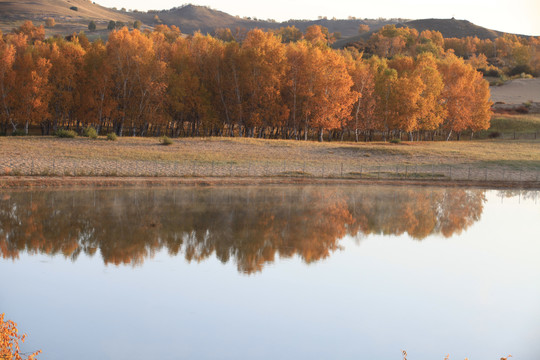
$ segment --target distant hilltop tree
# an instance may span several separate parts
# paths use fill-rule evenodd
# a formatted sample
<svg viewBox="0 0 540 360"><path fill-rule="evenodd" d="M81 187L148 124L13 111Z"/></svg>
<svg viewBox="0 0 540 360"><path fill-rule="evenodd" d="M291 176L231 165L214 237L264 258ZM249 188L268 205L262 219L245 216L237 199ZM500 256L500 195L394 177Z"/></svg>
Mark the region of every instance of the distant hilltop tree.
<svg viewBox="0 0 540 360"><path fill-rule="evenodd" d="M88 27L89 31L95 31L96 29L96 24L93 20L89 22Z"/></svg>
<svg viewBox="0 0 540 360"><path fill-rule="evenodd" d="M108 23L107 29L110 30L114 30L116 27L116 22L112 20Z"/></svg>
<svg viewBox="0 0 540 360"><path fill-rule="evenodd" d="M360 24L359 26L358 33L361 34L365 33L370 31L370 29L369 25L365 24Z"/></svg>
<svg viewBox="0 0 540 360"><path fill-rule="evenodd" d="M45 26L48 28L52 28L56 25L55 20L54 18L46 18L45 21Z"/></svg>

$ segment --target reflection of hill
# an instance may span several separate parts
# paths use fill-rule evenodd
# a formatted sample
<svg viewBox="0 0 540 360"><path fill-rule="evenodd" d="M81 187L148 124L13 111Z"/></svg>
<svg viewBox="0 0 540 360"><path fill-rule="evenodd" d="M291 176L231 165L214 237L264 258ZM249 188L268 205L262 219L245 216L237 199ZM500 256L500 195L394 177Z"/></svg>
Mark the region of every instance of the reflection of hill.
<svg viewBox="0 0 540 360"><path fill-rule="evenodd" d="M0 252L4 258L17 258L20 252L58 254L74 259L81 253L92 255L99 249L105 263L120 264L140 264L155 252L165 248L173 255L182 254L189 261L200 261L214 255L223 262L235 261L240 271L249 273L262 270L265 263L274 261L275 256L286 257L297 255L307 263L326 258L339 247L339 240L346 235L377 234L407 234L419 240L437 232L448 237L465 229L479 219L483 209L484 191L378 188L373 187L341 188L309 187L270 188L250 187L244 188L122 190L118 191L29 192L0 196Z"/></svg>

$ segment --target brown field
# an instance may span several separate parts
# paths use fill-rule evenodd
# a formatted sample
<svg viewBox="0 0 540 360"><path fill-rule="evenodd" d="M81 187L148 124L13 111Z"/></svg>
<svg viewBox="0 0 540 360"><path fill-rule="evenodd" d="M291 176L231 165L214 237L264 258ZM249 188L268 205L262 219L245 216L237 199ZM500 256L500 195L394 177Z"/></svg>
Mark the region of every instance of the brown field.
<svg viewBox="0 0 540 360"><path fill-rule="evenodd" d="M92 140L86 138L64 139L49 137L0 137L0 182L26 175L53 177L57 176L90 178L131 177L216 178L269 177L369 179L374 180L391 179L424 180L457 180L537 183L540 172L540 141L528 140L504 141L499 140L438 142L418 142L395 144L383 143L313 142L235 138L174 139L171 146L160 145L157 138L121 138L115 142L109 142L103 138Z"/></svg>

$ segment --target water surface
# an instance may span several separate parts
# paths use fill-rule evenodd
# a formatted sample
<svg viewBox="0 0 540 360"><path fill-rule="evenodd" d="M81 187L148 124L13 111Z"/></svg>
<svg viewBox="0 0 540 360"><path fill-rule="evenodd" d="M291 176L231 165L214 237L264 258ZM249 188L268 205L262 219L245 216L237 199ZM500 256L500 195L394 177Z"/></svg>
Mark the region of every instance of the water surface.
<svg viewBox="0 0 540 360"><path fill-rule="evenodd" d="M30 335L24 350L43 349L43 359L179 359L298 359L302 358L323 359L399 359L401 349L407 349L410 359L435 359L451 353L451 358L496 359L511 353L516 359L532 360L540 358L540 206L537 192L509 192L455 189L360 186L323 187L319 186L257 187L242 187L57 191L0 193L0 309Z"/></svg>

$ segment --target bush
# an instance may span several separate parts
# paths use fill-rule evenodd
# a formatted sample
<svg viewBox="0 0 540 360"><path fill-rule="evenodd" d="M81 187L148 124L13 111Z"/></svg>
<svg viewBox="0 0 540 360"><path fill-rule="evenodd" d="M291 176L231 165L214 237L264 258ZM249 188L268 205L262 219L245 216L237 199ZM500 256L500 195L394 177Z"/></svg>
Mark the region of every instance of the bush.
<svg viewBox="0 0 540 360"><path fill-rule="evenodd" d="M96 139L98 138L98 134L96 130L92 127L89 126L84 129L82 135L84 137L88 137L92 139Z"/></svg>
<svg viewBox="0 0 540 360"><path fill-rule="evenodd" d="M11 135L14 136L25 136L27 135L25 130L21 129L17 129L13 131Z"/></svg>
<svg viewBox="0 0 540 360"><path fill-rule="evenodd" d="M55 24L56 26L55 19L53 18L46 18L45 21L45 26L48 28L54 28Z"/></svg>
<svg viewBox="0 0 540 360"><path fill-rule="evenodd" d="M136 20L133 24L133 28L136 29L140 29L142 25L142 22L138 20Z"/></svg>
<svg viewBox="0 0 540 360"><path fill-rule="evenodd" d="M396 138L391 140L390 139L390 143L395 144L399 144L401 143L401 139Z"/></svg>
<svg viewBox="0 0 540 360"><path fill-rule="evenodd" d="M78 7L74 6L72 6L71 5L70 10L77 11L78 11Z"/></svg>
<svg viewBox="0 0 540 360"><path fill-rule="evenodd" d="M61 138L75 138L77 135L75 131L71 130L59 129L61 130L56 131L55 136Z"/></svg>
<svg viewBox="0 0 540 360"><path fill-rule="evenodd" d="M112 20L108 23L107 29L110 30L114 30L116 26L116 22Z"/></svg>
<svg viewBox="0 0 540 360"><path fill-rule="evenodd" d="M161 144L166 146L174 144L173 143L173 142L170 138L166 136L162 136L160 139L160 142Z"/></svg>
<svg viewBox="0 0 540 360"><path fill-rule="evenodd" d="M90 20L88 27L89 31L95 31L97 27L95 22L92 20L91 22Z"/></svg>
<svg viewBox="0 0 540 360"><path fill-rule="evenodd" d="M107 140L110 141L116 141L118 139L117 135L113 132L107 134Z"/></svg>
<svg viewBox="0 0 540 360"><path fill-rule="evenodd" d="M497 131L493 131L488 134L488 138L492 139L499 138L503 135L501 133Z"/></svg>

